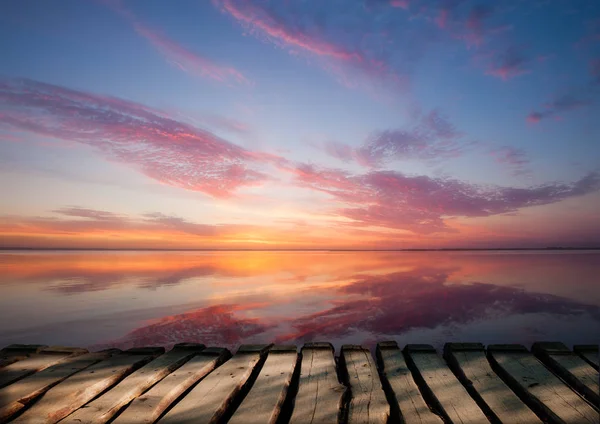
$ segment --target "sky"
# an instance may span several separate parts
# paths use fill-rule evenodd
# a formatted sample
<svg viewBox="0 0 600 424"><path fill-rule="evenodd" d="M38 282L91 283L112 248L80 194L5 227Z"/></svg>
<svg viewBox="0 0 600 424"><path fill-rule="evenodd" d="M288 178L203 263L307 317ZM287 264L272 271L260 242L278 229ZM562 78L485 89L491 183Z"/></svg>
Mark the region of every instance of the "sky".
<svg viewBox="0 0 600 424"><path fill-rule="evenodd" d="M600 247L600 1L594 0L325 0L181 0L176 2L127 0L8 0L0 5L0 247L60 248L345 249L546 247L551 246Z"/></svg>

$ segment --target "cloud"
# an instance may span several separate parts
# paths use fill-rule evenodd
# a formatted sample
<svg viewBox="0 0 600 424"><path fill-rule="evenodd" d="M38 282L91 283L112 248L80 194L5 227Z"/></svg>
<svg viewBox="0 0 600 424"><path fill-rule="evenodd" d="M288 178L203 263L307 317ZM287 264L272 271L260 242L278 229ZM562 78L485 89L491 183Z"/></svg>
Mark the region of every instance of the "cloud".
<svg viewBox="0 0 600 424"><path fill-rule="evenodd" d="M512 171L513 175L524 175L529 173L528 167L532 161L524 150L510 146L503 146L501 147L492 149L490 152L497 162L508 166Z"/></svg>
<svg viewBox="0 0 600 424"><path fill-rule="evenodd" d="M181 341L196 342L233 348L244 343L271 342L300 344L326 337L336 345L352 335L354 343L365 344L365 338L386 335L402 336L414 329L432 329L450 326L455 328L472 323L525 314L549 314L561 317L587 315L592 322L600 321L600 307L554 295L529 291L516 287L506 287L484 282L455 281L452 268L420 266L409 270L376 275L352 275L347 284L322 287L313 287L294 293L297 300L311 301L311 309L320 308L315 313L303 313L305 308L287 308L288 298L272 297L268 303L245 299L239 303L222 303L204 307L180 314L165 316L144 324L116 340L112 340L94 347L98 349L110 346L124 349L141 346L157 345L169 347ZM273 318L271 309L276 311L287 310L287 315ZM317 300L323 296L331 300L324 305Z"/></svg>
<svg viewBox="0 0 600 424"><path fill-rule="evenodd" d="M593 84L595 84L600 85L600 58L596 58L598 59L593 59L590 63L590 73L592 76L593 80Z"/></svg>
<svg viewBox="0 0 600 424"><path fill-rule="evenodd" d="M77 207L66 207L52 211L60 217L16 217L4 216L0 231L4 235L27 232L32 234L57 235L88 235L96 233L130 235L135 234L147 237L154 237L162 235L181 236L193 236L203 238L224 237L251 227L240 225L211 225L194 223L176 216L167 215L160 213L148 213L138 217L118 214L106 211Z"/></svg>
<svg viewBox="0 0 600 424"><path fill-rule="evenodd" d="M406 89L408 70L417 52L421 50L415 46L414 33L410 43L402 39L395 39L389 36L384 24L365 15L364 9L356 4L349 6L344 2L344 12L340 14L339 9L326 9L332 4L323 2L318 8L303 10L301 2L294 5L287 4L283 8L279 2L266 3L249 0L213 0L213 4L222 12L232 17L248 32L260 39L271 43L295 55L303 55L317 62L324 69L333 75L340 84L353 88L367 84L371 85L381 83L382 79L390 86ZM402 60L391 60L394 54L403 56ZM409 2L401 1L392 3L401 7ZM395 43L403 41L407 44L401 48ZM418 37L420 43L426 37Z"/></svg>
<svg viewBox="0 0 600 424"><path fill-rule="evenodd" d="M135 102L73 90L58 86L26 79L0 81L0 127L39 134L43 136L78 142L95 148L107 158L131 165L147 176L164 184L204 193L214 197L228 197L241 187L260 184L270 178L258 167L284 160L278 156L247 150L204 130L174 119L161 112Z"/></svg>
<svg viewBox="0 0 600 424"><path fill-rule="evenodd" d="M295 175L296 183L303 187L328 194L338 203L331 208L331 213L349 219L349 225L364 227L373 226L401 230L407 230L420 234L428 234L453 231L443 220L452 217L485 217L513 212L526 207L550 204L572 197L588 194L600 190L600 175L591 173L572 183L552 183L524 188L506 187L485 187L448 178L434 178L426 176L410 176L394 171L374 171L360 175L352 175L344 171L332 169L323 169L309 164L300 164L287 170Z"/></svg>
<svg viewBox="0 0 600 424"><path fill-rule="evenodd" d="M463 140L463 134L442 114L436 109L424 115L419 113L414 118L414 124L398 129L378 131L371 134L361 147L354 148L342 143L331 141L324 143L324 150L331 156L347 162L354 161L364 166L379 167L391 160L408 160L412 159L428 161L436 161L460 156L471 144Z"/></svg>
<svg viewBox="0 0 600 424"><path fill-rule="evenodd" d="M467 18L465 26L466 32L462 38L466 41L468 45L473 45L478 46L482 44L484 40L485 30L485 20L491 16L493 11L491 6L480 4L472 7Z"/></svg>
<svg viewBox="0 0 600 424"><path fill-rule="evenodd" d="M389 2L391 6L397 8L408 9L410 5L410 4L409 0L390 0L390 2Z"/></svg>
<svg viewBox="0 0 600 424"><path fill-rule="evenodd" d="M591 105L593 104L593 100L585 95L580 95L574 92L572 93L564 94L552 101L545 104L543 110L531 112L526 118L527 122L534 124L539 123L541 120L553 117L558 117L561 113L574 111Z"/></svg>
<svg viewBox="0 0 600 424"><path fill-rule="evenodd" d="M239 316L239 312L245 309L260 308L260 304L241 305L221 304L203 308L177 315L163 317L148 325L136 329L121 338L95 347L97 349L109 346L123 349L153 345L170 347L179 342L184 340L191 343L198 342L208 345L232 348L255 336L264 333L274 326L264 323L258 318L248 318Z"/></svg>
<svg viewBox="0 0 600 424"><path fill-rule="evenodd" d="M402 335L413 329L434 328L449 325L455 326L477 321L514 315L540 313L573 316L589 313L594 321L600 320L600 308L557 296L541 293L530 293L520 288L499 286L493 284L478 282L467 284L448 284L451 272L442 268L418 268L410 271L371 276L355 276L354 281L338 289L339 296L331 308L298 318L291 322L293 331L277 338L278 343L305 342L324 337L345 340L351 333L378 335Z"/></svg>
<svg viewBox="0 0 600 424"><path fill-rule="evenodd" d="M251 83L245 75L240 71L232 67L221 65L206 57L200 55L186 48L173 40L169 39L166 35L143 24L128 10L117 0L107 1L104 2L127 19L134 28L136 32L150 42L154 48L162 54L169 63L187 73L198 77L207 78L230 85L234 84L251 85Z"/></svg>
<svg viewBox="0 0 600 424"><path fill-rule="evenodd" d="M275 16L266 9L251 2L246 0L214 0L213 3L222 11L227 13L243 24L250 25L255 31L260 31L266 36L275 44L282 43L284 45L306 51L316 55L351 62L353 61L360 62L364 60L360 53L349 50L341 46L316 38L301 30L288 27Z"/></svg>
<svg viewBox="0 0 600 424"><path fill-rule="evenodd" d="M506 81L515 77L529 73L531 71L526 67L531 61L530 57L526 56L522 50L514 46L512 46L504 50L491 54L487 69L485 73L492 76L499 78Z"/></svg>

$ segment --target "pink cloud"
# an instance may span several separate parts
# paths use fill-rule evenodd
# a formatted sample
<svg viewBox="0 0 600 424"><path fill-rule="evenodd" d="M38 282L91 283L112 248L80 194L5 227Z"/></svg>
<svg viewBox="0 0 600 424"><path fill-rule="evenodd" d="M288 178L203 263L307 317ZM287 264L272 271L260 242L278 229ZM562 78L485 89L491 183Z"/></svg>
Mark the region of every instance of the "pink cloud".
<svg viewBox="0 0 600 424"><path fill-rule="evenodd" d="M245 75L240 71L232 67L220 65L208 58L191 51L180 44L170 39L159 31L153 30L143 24L128 10L119 1L106 1L109 5L128 20L133 26L136 32L150 42L166 59L171 64L185 72L198 77L207 78L227 84L235 83L236 84L251 85L251 83Z"/></svg>
<svg viewBox="0 0 600 424"><path fill-rule="evenodd" d="M409 1L410 0L390 0L390 5L393 7L405 9L408 9L410 4Z"/></svg>
<svg viewBox="0 0 600 424"><path fill-rule="evenodd" d="M553 183L525 188L499 187L484 187L448 178L435 178L424 176L410 176L394 171L374 171L360 175L353 175L340 170L319 168L312 165L301 164L286 170L295 175L297 185L328 194L342 206L335 206L330 213L350 219L353 225L362 226L375 226L412 231L416 233L425 234L450 231L443 220L448 217L483 217L513 212L525 207L549 204L571 197L582 195L600 190L600 175L592 173L573 183ZM520 161L520 157L510 156L507 160Z"/></svg>
<svg viewBox="0 0 600 424"><path fill-rule="evenodd" d="M92 146L109 159L129 164L144 174L164 184L205 193L215 197L226 197L231 195L240 187L259 184L270 178L257 168L284 160L280 156L249 151L217 136L210 132L176 120L161 112L130 101L72 90L66 88L25 79L4 81L0 83L0 106L5 110L0 116L0 126L13 130L30 132L62 140L68 140Z"/></svg>
<svg viewBox="0 0 600 424"><path fill-rule="evenodd" d="M379 28L371 28L372 22L363 23L360 31L348 31L342 32L331 38L338 41L329 41L326 35L327 29L313 17L305 18L311 22L307 25L295 12L286 17L275 13L266 4L249 0L213 0L213 4L221 11L232 17L246 30L260 39L268 41L279 47L283 47L293 54L306 54L319 60L319 65L335 77L340 84L353 88L381 84L382 80L397 87L404 89L407 83L407 76L393 68L388 60L388 54L382 54L377 57L372 57L375 51L364 46L371 39L378 39L384 31ZM332 19L339 18L338 13ZM340 42L341 38L349 42ZM347 40L348 36L353 40ZM379 48L383 45L378 43Z"/></svg>
<svg viewBox="0 0 600 424"><path fill-rule="evenodd" d="M234 68L219 65L206 58L194 53L180 45L170 40L163 35L153 31L136 23L135 27L136 31L147 39L173 64L185 72L202 77L207 77L222 82L234 82L238 84L250 84L250 81L239 71Z"/></svg>
<svg viewBox="0 0 600 424"><path fill-rule="evenodd" d="M435 21L439 28L444 29L446 28L449 16L449 11L445 9L441 9Z"/></svg>
<svg viewBox="0 0 600 424"><path fill-rule="evenodd" d="M245 0L213 0L213 3L221 10L227 13L241 23L249 25L269 37L272 42L279 43L310 52L319 56L324 56L344 61L355 62L361 62L365 60L359 53L348 50L341 46L337 45L312 37L298 29L292 29L287 27L264 9Z"/></svg>
<svg viewBox="0 0 600 424"><path fill-rule="evenodd" d="M484 41L485 31L484 21L491 16L492 10L490 7L483 5L476 5L470 10L466 23L466 32L463 38L466 41L468 45L480 46Z"/></svg>

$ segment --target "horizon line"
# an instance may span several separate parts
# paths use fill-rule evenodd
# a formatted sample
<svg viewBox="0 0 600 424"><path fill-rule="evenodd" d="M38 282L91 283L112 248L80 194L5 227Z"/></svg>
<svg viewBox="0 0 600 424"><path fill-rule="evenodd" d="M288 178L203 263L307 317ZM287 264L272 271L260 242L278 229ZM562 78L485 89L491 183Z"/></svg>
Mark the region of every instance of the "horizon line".
<svg viewBox="0 0 600 424"><path fill-rule="evenodd" d="M129 248L71 247L0 247L0 251L216 251L233 252L237 251L288 252L298 251L327 252L372 252L431 251L531 251L542 250L546 251L569 250L600 250L600 246L593 247L561 246L549 246L547 247L512 247L490 248L463 247L449 248L390 248L386 249L336 248L225 248Z"/></svg>

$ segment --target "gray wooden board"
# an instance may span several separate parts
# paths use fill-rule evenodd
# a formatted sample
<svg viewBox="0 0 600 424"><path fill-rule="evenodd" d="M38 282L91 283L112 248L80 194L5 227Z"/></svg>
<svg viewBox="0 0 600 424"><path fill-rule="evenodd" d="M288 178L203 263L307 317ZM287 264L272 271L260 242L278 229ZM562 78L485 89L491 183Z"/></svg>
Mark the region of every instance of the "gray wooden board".
<svg viewBox="0 0 600 424"><path fill-rule="evenodd" d="M471 391L475 398L478 398L499 421L505 424L541 424L541 420L517 396L492 369L486 357L483 345L478 343L468 344L461 344L449 343L445 345L444 354L447 362L466 388Z"/></svg>
<svg viewBox="0 0 600 424"><path fill-rule="evenodd" d="M34 345L14 344L6 347L0 350L0 368L2 368L13 363L26 358L32 354L35 353L44 348L48 346L44 345Z"/></svg>
<svg viewBox="0 0 600 424"><path fill-rule="evenodd" d="M225 360L230 357L229 350L221 348L209 348L204 350L198 355L193 357L179 368L167 376L145 393L137 398L114 420L112 424L154 424L167 409L173 404L192 386L207 375Z"/></svg>
<svg viewBox="0 0 600 424"><path fill-rule="evenodd" d="M401 422L412 424L442 424L442 418L431 411L424 399L406 364L404 357L396 342L382 342L377 345L377 355L383 379L389 384L390 395L397 403Z"/></svg>
<svg viewBox="0 0 600 424"><path fill-rule="evenodd" d="M599 345L574 345L574 351L578 354L597 370L599 369L599 364L600 360L599 353Z"/></svg>
<svg viewBox="0 0 600 424"><path fill-rule="evenodd" d="M552 423L596 424L600 422L599 413L581 397L572 390L548 369L524 347L520 345L489 345L488 350L488 358L499 374L513 390L533 408L549 418Z"/></svg>
<svg viewBox="0 0 600 424"><path fill-rule="evenodd" d="M298 392L295 398L295 403L290 424L337 424L341 409L344 395L346 388L339 383L333 349L330 343L312 343L304 345L302 352L301 370L299 381Z"/></svg>
<svg viewBox="0 0 600 424"><path fill-rule="evenodd" d="M440 409L440 413L446 417L449 422L465 424L479 424L489 422L488 418L442 359L431 345L407 345L404 350L409 367L419 377L418 381L425 387L435 405Z"/></svg>
<svg viewBox="0 0 600 424"><path fill-rule="evenodd" d="M267 345L261 347L251 346L242 346L233 358L214 370L199 383L158 422L165 424L200 424L217 423L228 411L238 393L243 390L245 385L262 358L266 355Z"/></svg>
<svg viewBox="0 0 600 424"><path fill-rule="evenodd" d="M110 420L132 401L184 363L194 355L203 349L205 345L197 345L197 349L191 349L188 343L185 349L176 347L171 351L160 356L128 376L107 392L73 413L62 421L66 424L104 424Z"/></svg>
<svg viewBox="0 0 600 424"><path fill-rule="evenodd" d="M46 392L43 396L21 415L15 419L13 423L39 423L49 424L58 422L106 390L113 386L125 376L151 360L154 355L148 354L138 354L125 352L111 357L69 377Z"/></svg>
<svg viewBox="0 0 600 424"><path fill-rule="evenodd" d="M298 359L297 351L295 346L276 346L270 350L267 358L259 374L250 391L229 421L229 424L275 424L280 416L282 406L286 398Z"/></svg>
<svg viewBox="0 0 600 424"><path fill-rule="evenodd" d="M348 406L348 415L347 422L350 424L383 424L387 423L390 413L390 408L383 390L376 365L369 350L360 346L352 345L342 345L341 363L345 368L342 372L347 378L349 388L350 402Z"/></svg>
<svg viewBox="0 0 600 424"><path fill-rule="evenodd" d="M78 356L68 357L59 363L49 367L39 372L24 378L0 390L0 423L4 422L55 385L72 375L108 357L110 353L88 353Z"/></svg>
<svg viewBox="0 0 600 424"><path fill-rule="evenodd" d="M570 351L564 344L556 342L537 342L532 347L532 351L541 361L575 390L586 397L589 401L600 408L600 398L599 373L591 365L578 355Z"/></svg>
<svg viewBox="0 0 600 424"><path fill-rule="evenodd" d="M75 356L88 352L84 349L60 347L56 346L54 347L47 347L39 351L39 353L34 353L23 359L5 366L0 369L0 389L34 373L42 370L59 362L69 356Z"/></svg>

